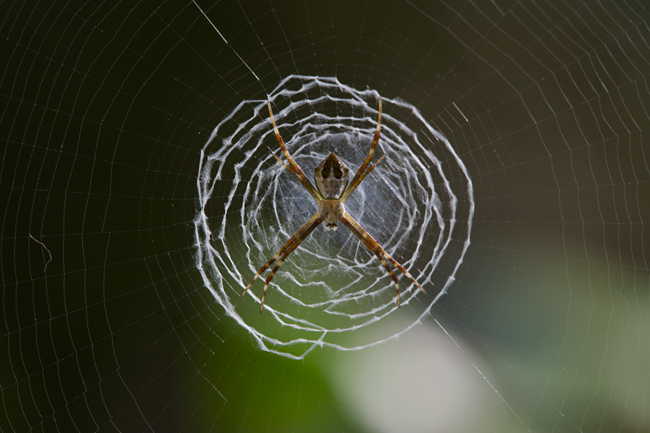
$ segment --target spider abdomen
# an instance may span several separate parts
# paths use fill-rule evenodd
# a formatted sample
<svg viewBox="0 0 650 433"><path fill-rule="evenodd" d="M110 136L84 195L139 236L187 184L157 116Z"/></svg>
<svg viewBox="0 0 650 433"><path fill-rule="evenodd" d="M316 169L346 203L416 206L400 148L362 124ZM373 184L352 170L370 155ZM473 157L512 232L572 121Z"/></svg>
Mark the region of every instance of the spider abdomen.
<svg viewBox="0 0 650 433"><path fill-rule="evenodd" d="M319 210L320 216L325 224L325 227L328 232L331 229L336 230L338 223L343 216L345 212L345 208L343 202L337 199L322 199L319 204Z"/></svg>

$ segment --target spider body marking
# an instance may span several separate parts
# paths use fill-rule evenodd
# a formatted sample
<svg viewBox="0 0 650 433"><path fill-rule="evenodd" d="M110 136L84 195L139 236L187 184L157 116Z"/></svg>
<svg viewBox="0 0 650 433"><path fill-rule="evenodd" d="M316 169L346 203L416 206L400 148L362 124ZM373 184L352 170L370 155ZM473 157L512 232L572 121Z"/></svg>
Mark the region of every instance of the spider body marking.
<svg viewBox="0 0 650 433"><path fill-rule="evenodd" d="M333 153L329 153L331 154L315 168L315 173L314 178L318 191L322 197L319 203L319 215L324 221L326 230L337 230L338 223L343 216L345 212L344 202L341 198L348 184L349 178L349 168Z"/></svg>
<svg viewBox="0 0 650 433"><path fill-rule="evenodd" d="M314 178L319 192L324 199L340 199L347 186L349 179L349 168L333 153L329 153L331 154L315 168L315 173Z"/></svg>
<svg viewBox="0 0 650 433"><path fill-rule="evenodd" d="M260 314L263 310L264 302L269 283L283 262L321 222L325 222L326 230L337 230L338 222L342 222L366 247L376 255L395 283L398 308L400 304L399 280L389 265L389 261L412 281L424 293L423 288L404 267L391 257L367 231L345 211L345 202L366 176L385 158L385 154L376 162L369 166L380 136L382 104L379 97L377 126L368 156L358 170L350 183L349 178L349 169L333 152L316 167L314 177L316 188L309 181L300 167L293 159L289 153L280 135L274 119L270 101L268 101L268 109L276 138L289 164L285 164L276 154L272 155L290 172L296 177L317 202L318 210L282 247L268 262L261 267L241 295L242 298L258 277L270 266L277 261L266 279L261 301Z"/></svg>

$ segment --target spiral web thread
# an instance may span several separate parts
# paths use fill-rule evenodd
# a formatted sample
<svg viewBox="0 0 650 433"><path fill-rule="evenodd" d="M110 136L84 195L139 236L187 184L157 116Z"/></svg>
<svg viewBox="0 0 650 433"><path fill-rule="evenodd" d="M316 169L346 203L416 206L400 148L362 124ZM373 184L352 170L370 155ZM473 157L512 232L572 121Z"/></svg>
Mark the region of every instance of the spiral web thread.
<svg viewBox="0 0 650 433"><path fill-rule="evenodd" d="M242 300L239 296L254 274L316 210L318 206L301 184L271 155L280 155L264 100L243 101L215 128L202 151L197 187L199 200L195 222L196 262L206 286L225 312L252 335L261 349L300 359L316 346L327 346L341 350L356 350L396 337L419 322L451 285L470 242L471 223L474 211L473 190L466 168L447 139L429 125L417 109L403 101L383 97L382 135L375 155L387 154L386 161L364 180L346 204L347 211L398 261L425 287L426 295L396 270L400 279L402 306L398 310L393 283L378 261L344 226L336 232L327 232L319 226L284 263L269 287L264 316L257 315L263 283L257 281ZM376 123L378 93L372 90L358 91L330 78L290 75L269 95L278 126L292 156L309 178L320 161L333 151L355 172L368 151Z"/></svg>

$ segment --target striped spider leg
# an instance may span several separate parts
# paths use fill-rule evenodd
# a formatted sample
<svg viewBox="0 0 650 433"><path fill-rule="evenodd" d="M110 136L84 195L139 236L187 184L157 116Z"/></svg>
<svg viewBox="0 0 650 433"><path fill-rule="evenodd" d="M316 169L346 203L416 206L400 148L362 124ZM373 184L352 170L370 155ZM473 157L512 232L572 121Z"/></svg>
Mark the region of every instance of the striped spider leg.
<svg viewBox="0 0 650 433"><path fill-rule="evenodd" d="M266 279L261 301L260 314L263 310L263 306L269 283L283 262L320 223L325 222L326 231L337 230L339 221L343 223L366 247L376 255L395 283L398 308L400 304L400 295L398 278L388 264L390 262L412 281L424 293L423 288L407 270L387 253L375 239L356 221L345 211L345 202L366 176L384 159L385 155L373 164L369 166L380 136L382 104L379 98L377 127L368 156L358 170L349 184L349 169L333 152L316 167L314 179L316 184L315 189L300 167L293 159L289 153L280 135L274 119L270 101L268 101L268 109L276 138L289 164L274 156L286 169L296 177L317 202L318 210L281 248L271 259L262 266L242 293L241 298L261 274L274 263L276 263Z"/></svg>

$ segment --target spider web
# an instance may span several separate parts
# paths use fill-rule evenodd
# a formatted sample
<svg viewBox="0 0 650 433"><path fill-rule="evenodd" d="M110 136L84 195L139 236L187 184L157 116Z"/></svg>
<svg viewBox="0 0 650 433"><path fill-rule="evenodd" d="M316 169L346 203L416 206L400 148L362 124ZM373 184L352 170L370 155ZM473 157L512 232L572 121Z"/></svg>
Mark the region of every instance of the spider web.
<svg viewBox="0 0 650 433"><path fill-rule="evenodd" d="M377 151L388 156L387 168L373 171L373 185L366 179L346 204L349 212L408 267L418 269L418 279L433 290L432 297L416 301L417 287L410 285L401 294L402 304L412 319L396 326L393 321L386 330L380 322L398 310L394 295L385 293L394 290L392 279L379 277L384 270L371 265L376 259L373 254L360 250L360 244L350 232L330 234L322 227L300 246L300 259L293 257L271 288L287 300L267 301L266 307L278 326L259 320L254 314L261 299L250 291L255 304L238 302L239 295L251 277L318 208L309 194L281 164L275 162L268 144L276 140L270 120L261 118L267 110L267 101L244 101L215 128L202 152L197 186L200 208L196 218L197 262L205 283L228 314L252 334L262 349L299 359L319 345L355 351L398 336L428 315L433 304L449 287L468 247L474 205L471 182L465 167L447 140L427 123L417 109L402 101L384 98L387 113L383 117L383 136ZM360 165L374 135L376 113L361 120L355 113L372 112L365 99L379 99L375 91L358 92L333 78L291 76L280 82L269 101L285 108L276 114L278 123L294 117L297 121L280 127L281 133L292 137L286 146L308 174L334 149L352 167ZM454 258L446 258L445 269L436 271L452 242L462 243ZM212 205L212 196L216 189L230 191L226 199ZM351 339L342 334L355 333L368 326L379 327L363 336ZM451 177L465 180L456 182L452 190ZM464 227L456 228L457 220L464 221ZM399 118L410 119L411 126ZM241 252L242 239L247 249Z"/></svg>
<svg viewBox="0 0 650 433"><path fill-rule="evenodd" d="M0 82L1 196L0 431L192 432L197 431L421 431L650 432L650 278L649 273L650 163L647 135L650 128L650 34L648 6L642 1L493 1L487 2L198 2L167 2L4 1L0 3ZM282 265L268 291L264 314L258 315L263 282L258 280L242 300L238 297L255 273L316 210L313 199L272 154L283 158L272 131L265 101L270 98L281 135L309 178L324 156L334 151L354 173L367 154L376 124L379 96L383 100L382 134L374 160L387 155L346 203L348 212L420 281L428 293L419 293L399 271L402 305L398 310L393 282L376 258L343 226L333 233L318 227Z"/></svg>

